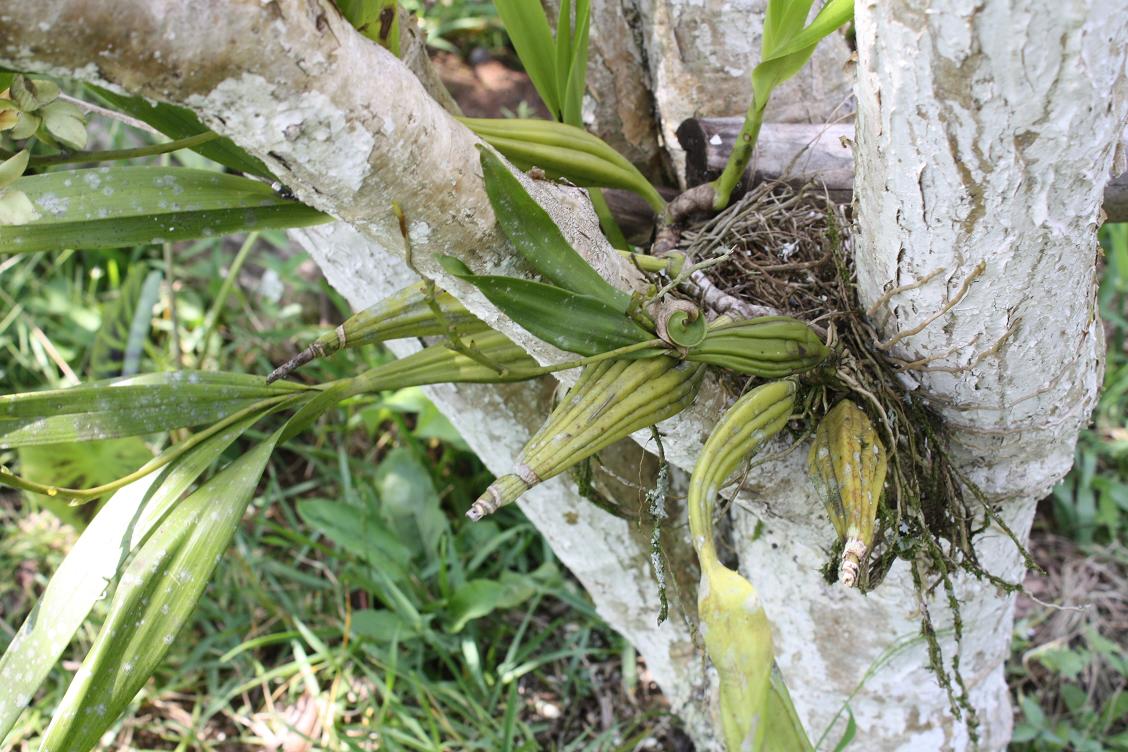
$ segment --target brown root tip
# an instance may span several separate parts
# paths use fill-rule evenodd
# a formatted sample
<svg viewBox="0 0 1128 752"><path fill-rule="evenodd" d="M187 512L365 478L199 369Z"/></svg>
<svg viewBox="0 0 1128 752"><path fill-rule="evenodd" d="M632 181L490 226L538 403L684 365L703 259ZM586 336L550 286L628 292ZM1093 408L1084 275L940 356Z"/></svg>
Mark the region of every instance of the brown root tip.
<svg viewBox="0 0 1128 752"><path fill-rule="evenodd" d="M668 204L666 220L658 232L652 247L652 255L661 257L676 248L681 238L681 226L693 216L712 213L715 195L712 183L705 183L693 187L680 194Z"/></svg>
<svg viewBox="0 0 1128 752"><path fill-rule="evenodd" d="M476 522L519 498L531 485L517 475L509 474L497 478L478 499L474 502L466 513L467 518Z"/></svg>
<svg viewBox="0 0 1128 752"><path fill-rule="evenodd" d="M311 345L277 368L267 376L266 381L268 384L280 379L284 378L301 366L313 360L318 355L315 346Z"/></svg>
<svg viewBox="0 0 1128 752"><path fill-rule="evenodd" d="M867 550L866 545L857 539L851 539L845 545L839 567L839 582L846 587L856 587L860 572L860 563Z"/></svg>

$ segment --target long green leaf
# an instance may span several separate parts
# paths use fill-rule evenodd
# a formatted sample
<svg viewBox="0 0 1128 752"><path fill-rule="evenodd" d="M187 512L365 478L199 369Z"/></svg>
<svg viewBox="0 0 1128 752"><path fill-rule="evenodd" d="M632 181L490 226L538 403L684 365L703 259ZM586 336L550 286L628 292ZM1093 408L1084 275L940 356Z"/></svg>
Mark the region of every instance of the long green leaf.
<svg viewBox="0 0 1128 752"><path fill-rule="evenodd" d="M562 112L561 119L564 123L579 127L582 126L582 106L586 83L586 75L588 59L588 45L590 25L590 0L578 0L576 7L576 26L572 49L572 56L566 79L560 83ZM558 37L561 32L558 28Z"/></svg>
<svg viewBox="0 0 1128 752"><path fill-rule="evenodd" d="M756 105L762 112L774 87L798 73L810 58L819 42L852 18L854 5L853 0L829 0L809 26L796 28L770 48L765 44L761 62L753 71L752 77Z"/></svg>
<svg viewBox="0 0 1128 752"><path fill-rule="evenodd" d="M829 0L820 10L813 21L785 43L780 49L774 51L768 59L790 55L810 46L815 45L824 38L832 34L839 28L853 19L854 11L854 0Z"/></svg>
<svg viewBox="0 0 1128 752"><path fill-rule="evenodd" d="M0 396L0 447L15 447L111 438L152 433L214 422L262 400L303 391L301 386L284 382L267 385L261 377L240 374L182 371L91 382L74 387Z"/></svg>
<svg viewBox="0 0 1128 752"><path fill-rule="evenodd" d="M280 197L264 183L244 177L188 168L144 166L124 166L65 171L21 177L11 187L26 194L40 214L39 218L28 224L0 226L0 254L49 250L109 248L179 240L259 229L307 226L327 222L329 217L299 202Z"/></svg>
<svg viewBox="0 0 1128 752"><path fill-rule="evenodd" d="M643 197L659 214L665 210L665 201L638 169L599 138L575 126L550 121L519 119L459 119L520 169L541 168L551 179L564 178L582 187L611 187L631 190Z"/></svg>
<svg viewBox="0 0 1128 752"><path fill-rule="evenodd" d="M38 603L19 629L0 661L0 740L5 736L69 643L95 602L104 596L110 583L116 578L125 559L139 545L185 491L220 455L235 439L260 418L262 414L249 417L212 437L159 473L138 480L114 494L91 522L51 578Z"/></svg>
<svg viewBox="0 0 1128 752"><path fill-rule="evenodd" d="M563 350L590 356L653 339L655 335L644 329L617 309L599 299L542 283L511 277L473 274L459 259L440 255L439 260L447 272L474 285L495 305L521 326L539 338ZM645 357L651 353L639 353L634 357Z"/></svg>
<svg viewBox="0 0 1128 752"><path fill-rule="evenodd" d="M155 670L191 616L219 559L227 548L250 501L280 435L280 431L233 462L172 509L140 547L125 569L110 604L109 613L94 643L67 690L44 735L42 749L81 752L91 749L122 713Z"/></svg>
<svg viewBox="0 0 1128 752"><path fill-rule="evenodd" d="M182 107L164 103L152 102L141 97L122 95L88 83L86 87L107 105L142 121L174 140L190 137L209 131L192 111ZM273 180L273 175L263 163L240 148L227 138L222 138L193 148L192 150L218 163L237 171Z"/></svg>
<svg viewBox="0 0 1128 752"><path fill-rule="evenodd" d="M555 46L551 30L541 4L533 0L495 0L495 6L505 28L526 71L545 104L556 119L561 111L560 96L556 86Z"/></svg>
<svg viewBox="0 0 1128 752"><path fill-rule="evenodd" d="M573 51L572 0L561 0L557 20L555 44L555 77L557 89L561 96L562 115L568 110L567 97L567 85L568 75L572 65Z"/></svg>
<svg viewBox="0 0 1128 752"><path fill-rule="evenodd" d="M765 14L764 27L761 44L761 60L767 60L777 50L803 28L814 0L769 0Z"/></svg>
<svg viewBox="0 0 1128 752"><path fill-rule="evenodd" d="M533 267L536 271L561 288L599 300L612 309L624 313L630 304L630 296L607 282L571 247L549 215L529 194L500 158L487 148L480 148L481 162L488 195L499 225L517 250Z"/></svg>

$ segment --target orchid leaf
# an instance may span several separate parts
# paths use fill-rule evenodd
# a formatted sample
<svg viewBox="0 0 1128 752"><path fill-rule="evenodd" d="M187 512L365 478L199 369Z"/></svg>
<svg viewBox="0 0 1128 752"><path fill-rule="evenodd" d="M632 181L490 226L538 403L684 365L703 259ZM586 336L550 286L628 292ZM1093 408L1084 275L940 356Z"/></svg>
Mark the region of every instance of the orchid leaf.
<svg viewBox="0 0 1128 752"><path fill-rule="evenodd" d="M221 454L225 449L262 415L256 414L228 427L171 464L163 471L138 480L115 493L93 519L53 575L34 609L17 632L0 661L0 739L5 736L69 644L75 632L86 619L94 603L105 595L108 586L120 573L122 564L186 490Z"/></svg>
<svg viewBox="0 0 1128 752"><path fill-rule="evenodd" d="M0 448L63 443L155 433L176 428L212 423L263 400L292 394L304 390L301 386L284 382L267 385L261 377L241 374L183 371L90 382L74 387L0 396Z"/></svg>
<svg viewBox="0 0 1128 752"><path fill-rule="evenodd" d="M92 748L126 708L152 675L194 611L214 569L229 544L255 490L280 435L280 431L234 461L172 509L140 545L124 569L111 600L106 620L53 716L42 741L43 749L84 751Z"/></svg>
<svg viewBox="0 0 1128 752"><path fill-rule="evenodd" d="M539 338L561 349L587 356L594 355L653 339L653 335L617 309L599 299L551 285L517 278L489 275L475 275L459 259L440 255L439 260L448 273L474 285L496 306L521 326Z"/></svg>
<svg viewBox="0 0 1128 752"><path fill-rule="evenodd" d="M520 182L498 156L486 148L481 148L481 162L488 196L500 226L515 248L536 271L560 288L598 300L610 308L624 314L630 303L630 296L607 282L572 248L546 211L531 197Z"/></svg>
<svg viewBox="0 0 1128 752"><path fill-rule="evenodd" d="M498 14L529 77L548 109L558 118L561 111L560 96L557 85L555 58L555 46L551 30L540 2L525 0L494 0Z"/></svg>
<svg viewBox="0 0 1128 752"><path fill-rule="evenodd" d="M330 221L328 216L299 202L279 196L265 183L239 176L188 168L144 166L117 166L55 172L18 178L11 187L26 194L40 215L33 221L18 225L0 226L0 254L66 249L111 248L179 240L260 229L308 226Z"/></svg>

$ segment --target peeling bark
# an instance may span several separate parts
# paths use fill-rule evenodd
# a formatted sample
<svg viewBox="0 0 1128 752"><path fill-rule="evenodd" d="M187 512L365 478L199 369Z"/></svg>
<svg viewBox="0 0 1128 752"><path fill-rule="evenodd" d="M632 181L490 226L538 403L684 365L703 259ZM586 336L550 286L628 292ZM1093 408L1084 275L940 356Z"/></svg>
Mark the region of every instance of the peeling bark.
<svg viewBox="0 0 1128 752"><path fill-rule="evenodd" d="M1100 206L1128 111L1124 62L1128 43L1128 19L1115 1L947 3L943 7L917 0L883 3L867 0L856 7L859 53L856 201L858 228L855 243L862 305L878 304L875 318L893 353L906 360L939 355L919 377L920 386L950 426L961 467L990 497L1013 528L1025 538L1037 502L1070 467L1078 429L1087 422L1099 388L1104 345L1095 309L1095 264ZM1003 748L1011 731L1011 711L1001 668L1009 647L1014 602L985 584L962 576L958 588L965 626L962 661L980 713L986 748ZM866 700L853 709L886 730L882 737L916 738L916 748L965 749L968 741L923 672L909 669L903 674L904 686L916 683L912 713L890 713L889 703ZM1014 581L1024 570L1015 549L992 528L976 545L985 567ZM939 274L922 286L906 287L938 270ZM882 598L897 591L885 584Z"/></svg>

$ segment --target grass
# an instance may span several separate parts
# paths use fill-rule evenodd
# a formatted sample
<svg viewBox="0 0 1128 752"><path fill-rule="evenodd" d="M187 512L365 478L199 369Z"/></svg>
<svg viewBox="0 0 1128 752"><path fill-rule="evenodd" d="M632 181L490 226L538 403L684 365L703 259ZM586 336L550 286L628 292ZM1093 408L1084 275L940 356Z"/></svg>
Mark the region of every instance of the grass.
<svg viewBox="0 0 1128 752"><path fill-rule="evenodd" d="M408 11L417 15L427 35L428 46L438 50L466 55L472 50L480 47L492 50L502 49L509 43L492 0L403 0L403 7Z"/></svg>
<svg viewBox="0 0 1128 752"><path fill-rule="evenodd" d="M1043 506L1031 543L1036 557L1048 574L1028 576L1027 587L1034 597L1056 604L1052 607L1020 595L1012 657L1008 664L1008 679L1017 703L1014 749L1026 752L1128 750L1128 600L1128 476L1128 224L1111 224L1101 229L1104 269L1098 298L1107 338L1108 351L1104 387L1093 416L1093 425L1080 435L1075 466Z"/></svg>

